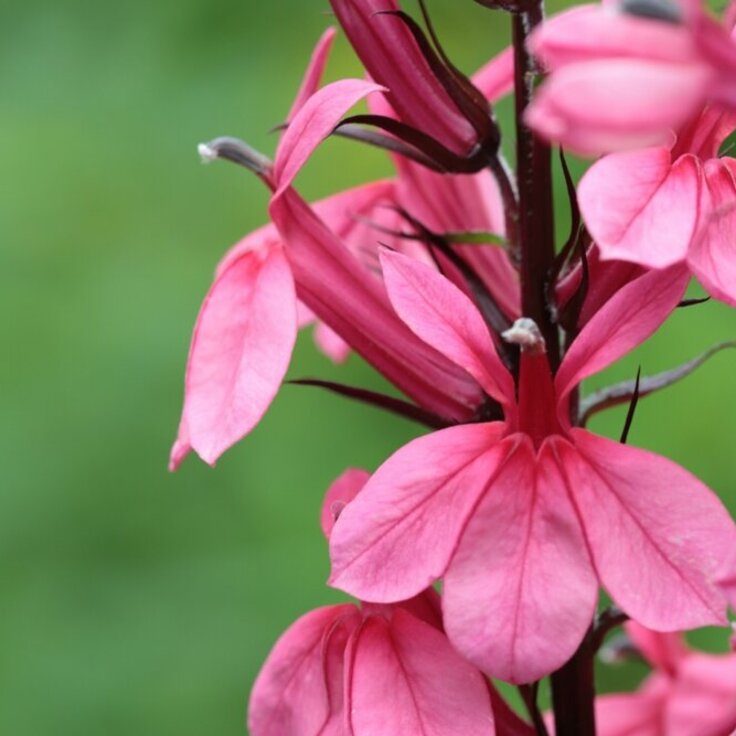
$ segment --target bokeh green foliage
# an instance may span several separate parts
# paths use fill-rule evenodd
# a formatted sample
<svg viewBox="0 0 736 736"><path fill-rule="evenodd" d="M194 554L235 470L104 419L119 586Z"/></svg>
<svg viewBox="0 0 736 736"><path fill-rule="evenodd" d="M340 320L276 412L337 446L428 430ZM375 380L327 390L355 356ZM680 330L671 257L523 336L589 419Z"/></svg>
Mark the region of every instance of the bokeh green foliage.
<svg viewBox="0 0 736 736"><path fill-rule="evenodd" d="M255 179L229 165L199 167L194 144L219 134L240 135L268 153L275 143L268 130L283 119L313 43L328 23L326 0L230 0L108 3L39 1L0 4L0 299L2 303L0 530L0 733L17 735L242 735L247 692L274 638L303 611L341 598L326 588L327 556L317 522L322 493L347 465L373 468L419 428L310 389L286 386L262 424L212 470L193 459L173 476L165 468L180 409L183 371L191 327L218 258L231 243L265 220L266 193ZM734 507L733 413L736 406L735 355L724 354L677 388L641 403L631 440L675 458L701 476ZM677 313L662 334L608 374L630 378L640 362L647 372L674 365L718 340L734 337L736 321L728 309L710 304ZM509 21L466 0L435 0L431 4L446 47L461 67L471 71L504 45ZM317 155L298 183L310 199L391 172L385 156L343 141L331 141ZM308 335L302 335L290 375L317 376L373 387L383 384L355 357L339 370L315 352ZM330 78L361 72L342 38L330 69ZM622 411L613 411L594 427L614 437L620 431ZM602 674L604 689L641 675L641 669ZM706 640L713 648L726 644L723 631Z"/></svg>

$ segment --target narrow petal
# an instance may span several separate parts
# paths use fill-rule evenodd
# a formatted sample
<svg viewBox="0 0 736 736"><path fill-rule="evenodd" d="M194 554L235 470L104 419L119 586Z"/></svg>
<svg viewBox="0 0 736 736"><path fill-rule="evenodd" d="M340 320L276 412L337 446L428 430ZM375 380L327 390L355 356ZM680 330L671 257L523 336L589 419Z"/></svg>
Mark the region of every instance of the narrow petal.
<svg viewBox="0 0 736 736"><path fill-rule="evenodd" d="M350 663L350 723L354 736L395 736L400 733L415 736L486 736L493 733L493 718L488 690L481 674L454 651L444 634L400 609L388 620L377 616L369 617L358 635Z"/></svg>
<svg viewBox="0 0 736 736"><path fill-rule="evenodd" d="M345 508L358 494L370 478L370 474L365 470L354 468L349 468L332 483L325 496L320 517L322 530L328 540L329 539L336 520Z"/></svg>
<svg viewBox="0 0 736 736"><path fill-rule="evenodd" d="M399 450L378 469L355 500L345 508L333 530L330 542L332 569L330 584L362 599L377 602L390 602L407 599L419 593L441 577L454 553L457 541L478 499L492 482L500 464L510 449L507 443L499 443L504 427L500 423L464 425L445 429L415 440Z"/></svg>
<svg viewBox="0 0 736 736"><path fill-rule="evenodd" d="M636 263L653 268L663 268L684 260L698 221L701 176L699 164L692 155L681 156L673 165L668 148L661 147L609 155L594 164L581 180L578 190L578 198L583 218L604 259L618 259Z"/></svg>
<svg viewBox="0 0 736 736"><path fill-rule="evenodd" d="M434 269L398 253L385 250L380 255L386 287L392 304L401 318L420 338L455 362L473 376L489 395L510 408L515 400L513 379L496 352L488 328L477 309L466 295Z"/></svg>
<svg viewBox="0 0 736 736"><path fill-rule="evenodd" d="M600 578L616 603L633 618L649 628L661 631L672 631L725 623L725 600L715 581L724 556L736 541L736 530L728 513L715 495L699 481L678 465L658 455L610 441L575 428L572 432L576 447L562 447L562 458Z"/></svg>
<svg viewBox="0 0 736 736"><path fill-rule="evenodd" d="M496 475L468 524L444 579L443 607L446 630L451 641L462 654L491 676L515 683L532 682L558 668L571 657L583 638L595 611L598 586L579 523L549 446L544 444L537 459L529 438L519 438L516 449Z"/></svg>
<svg viewBox="0 0 736 736"><path fill-rule="evenodd" d="M213 464L222 453L249 432L260 420L278 391L289 364L297 332L296 299L291 272L282 248L247 251L219 274L203 304L195 328L187 367L182 427L186 428L186 441L206 462ZM174 454L180 459L182 443L178 441Z"/></svg>
<svg viewBox="0 0 736 736"><path fill-rule="evenodd" d="M572 344L555 378L557 393L562 399L584 379L602 370L635 348L653 334L676 307L685 292L689 278L686 268L678 265L663 271L653 271L646 273L622 288L591 318Z"/></svg>
<svg viewBox="0 0 736 736"><path fill-rule="evenodd" d="M334 683L325 681L327 675L341 677L342 672L330 673L326 667L325 650L326 639L343 620L345 628L357 625L357 609L350 604L321 608L307 614L294 623L277 642L259 673L251 693L248 711L248 725L251 736L308 736L325 733L322 729L336 715L333 711L336 704L331 701L330 694L334 689ZM342 633L342 646L345 646L347 631ZM332 643L339 644L336 637Z"/></svg>
<svg viewBox="0 0 736 736"><path fill-rule="evenodd" d="M489 102L494 103L511 92L514 84L514 60L513 49L509 47L493 58L473 75L471 80L476 88L480 90Z"/></svg>
<svg viewBox="0 0 736 736"><path fill-rule="evenodd" d="M702 228L689 253L688 262L694 274L712 296L732 306L736 306L736 242L733 237L736 230L736 160L724 158L708 161L705 165L705 184Z"/></svg>
<svg viewBox="0 0 736 736"><path fill-rule="evenodd" d="M332 27L326 30L317 43L291 109L287 117L287 121L292 121L304 104L318 91L336 34L336 29Z"/></svg>
<svg viewBox="0 0 736 736"><path fill-rule="evenodd" d="M277 189L275 197L284 192L291 184L301 168L321 142L330 134L343 116L357 103L371 93L383 90L381 86L364 80L354 79L344 79L325 86L304 103L289 125L280 142L276 153L274 165L274 179Z"/></svg>

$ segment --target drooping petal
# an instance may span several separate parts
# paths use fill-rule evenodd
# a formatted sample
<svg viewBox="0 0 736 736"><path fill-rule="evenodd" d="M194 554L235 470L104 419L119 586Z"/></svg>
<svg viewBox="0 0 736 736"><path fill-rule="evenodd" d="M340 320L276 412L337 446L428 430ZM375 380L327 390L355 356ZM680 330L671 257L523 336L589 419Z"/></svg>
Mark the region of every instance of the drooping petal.
<svg viewBox="0 0 736 736"><path fill-rule="evenodd" d="M469 521L444 579L443 606L445 625L450 640L463 655L491 676L515 683L532 682L560 667L573 653L582 640L594 614L598 588L580 526L549 447L544 445L538 459L529 440L517 434L516 448L492 481Z"/></svg>
<svg viewBox="0 0 736 736"><path fill-rule="evenodd" d="M259 673L251 693L248 711L248 725L251 736L311 736L324 733L323 727L339 714L342 704L333 702L330 696L335 683L327 681L326 675L342 681L342 671L329 672L325 655L326 640L330 634L337 634L332 644L345 646L348 631L358 623L356 608L350 604L321 608L307 614L295 622L277 642ZM344 631L336 633L335 628L342 626ZM342 732L333 730L334 736Z"/></svg>
<svg viewBox="0 0 736 736"><path fill-rule="evenodd" d="M390 602L411 598L443 575L454 553L458 539L478 499L492 483L494 476L510 449L507 443L498 444L504 429L500 423L463 425L439 431L413 441L399 450L378 469L355 500L345 508L333 530L330 542L332 569L330 584L362 599L378 602Z"/></svg>
<svg viewBox="0 0 736 736"><path fill-rule="evenodd" d="M414 335L395 313L379 280L367 270L339 238L291 188L271 201L270 213L284 241L300 298L317 316L395 385L424 408L444 417L461 420L471 417L482 400L482 393L477 383L464 371Z"/></svg>
<svg viewBox="0 0 736 736"><path fill-rule="evenodd" d="M343 116L362 99L371 93L384 90L381 86L365 80L353 79L343 79L323 87L305 102L291 121L279 144L274 161L274 178L277 196L284 192L290 185L304 164L319 145L333 130Z"/></svg>
<svg viewBox="0 0 736 736"><path fill-rule="evenodd" d="M705 184L702 228L689 252L688 262L691 269L698 279L712 296L732 306L736 306L736 243L734 236L736 229L736 159L713 159L705 163Z"/></svg>
<svg viewBox="0 0 736 736"><path fill-rule="evenodd" d="M329 539L336 520L347 504L353 500L368 481L370 475L367 471L356 468L349 468L332 483L325 496L320 517L322 530L328 540Z"/></svg>
<svg viewBox="0 0 736 736"><path fill-rule="evenodd" d="M648 272L623 287L593 316L573 342L555 378L555 385L561 402L582 380L600 371L632 350L653 334L676 307L685 292L689 278L688 270L682 266L675 266L666 270Z"/></svg>
<svg viewBox="0 0 736 736"><path fill-rule="evenodd" d="M705 102L704 91L710 78L710 70L697 65L683 66L627 59L603 59L585 63L566 66L557 71L542 85L526 115L526 122L546 139L557 142L570 151L588 155L666 144L672 137L671 129L680 127L698 111Z"/></svg>
<svg viewBox="0 0 736 736"><path fill-rule="evenodd" d="M293 279L283 249L277 247L246 251L219 274L203 304L194 331L186 373L184 406L181 427L185 427L186 441L206 462L213 464L222 453L249 432L264 414L278 390L289 364L297 332L296 298ZM172 461L180 462L182 458L182 434L172 454Z"/></svg>
<svg viewBox="0 0 736 736"><path fill-rule="evenodd" d="M658 455L617 443L579 429L572 429L575 447L562 446L562 461L580 513L598 574L614 601L633 618L649 628L660 631L676 631L725 622L725 599L716 582L723 557L736 540L736 529L728 513L713 492L678 465Z"/></svg>
<svg viewBox="0 0 736 736"><path fill-rule="evenodd" d="M699 214L701 173L697 159L690 155L683 156L673 163L668 149L663 147L609 155L596 162L583 177L578 188L578 199L584 220L604 259L617 259L629 261L653 268L664 268L684 260L695 230Z"/></svg>
<svg viewBox="0 0 736 736"><path fill-rule="evenodd" d="M316 45L291 109L286 119L290 122L309 99L318 91L336 34L336 29L331 27L324 32Z"/></svg>
<svg viewBox="0 0 736 736"><path fill-rule="evenodd" d="M424 341L448 357L472 375L490 396L511 409L514 401L513 379L496 352L488 328L477 309L467 297L445 277L430 267L395 252L382 251L381 260L385 283L392 305L404 322Z"/></svg>
<svg viewBox="0 0 736 736"><path fill-rule="evenodd" d="M395 736L400 733L415 736L487 736L493 733L493 716L488 692L482 675L455 652L441 632L398 608L389 621L379 616L370 616L357 634L350 652L349 708L350 722L354 736Z"/></svg>

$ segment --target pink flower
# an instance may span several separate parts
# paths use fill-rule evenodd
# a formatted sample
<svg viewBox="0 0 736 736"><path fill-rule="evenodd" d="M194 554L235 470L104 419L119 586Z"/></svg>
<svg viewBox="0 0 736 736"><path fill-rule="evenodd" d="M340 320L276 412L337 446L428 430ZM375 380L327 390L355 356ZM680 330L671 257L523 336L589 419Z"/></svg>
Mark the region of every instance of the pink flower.
<svg viewBox="0 0 736 736"><path fill-rule="evenodd" d="M720 145L736 124L736 117L709 107L682 129L674 145L606 155L593 165L580 182L578 198L585 222L604 259L619 259L653 268L662 268L684 262L712 295L732 305L736 305L736 252L732 236L736 219L736 159L717 156Z"/></svg>
<svg viewBox="0 0 736 736"><path fill-rule="evenodd" d="M439 597L431 588L409 601L392 605L348 604L326 607L310 612L293 624L277 642L256 680L249 703L248 726L252 736L393 736L400 734L443 736L530 736L533 731L510 711L480 672L454 652L442 630ZM369 476L362 470L349 470L334 483L326 496L322 514L323 531L329 536L335 516L354 498ZM502 721L495 731L491 699L498 702Z"/></svg>
<svg viewBox="0 0 736 736"><path fill-rule="evenodd" d="M682 269L648 273L622 288L587 324L575 340L553 379L540 338L523 322L508 337L523 344L519 388L499 358L484 322L469 299L433 269L396 253L383 252L384 279L394 308L416 334L464 368L505 410L504 422L466 424L444 429L411 442L383 464L338 520L331 538L332 584L362 599L385 603L409 598L442 577L445 630L458 651L490 675L516 683L535 681L566 662L582 639L595 611L598 587L601 583L621 608L654 629L672 630L724 622L724 599L714 581L722 556L735 537L734 525L716 496L682 468L660 456L622 445L570 426L569 396L583 379L603 369L651 335L680 300L688 277Z"/></svg>
<svg viewBox="0 0 736 736"><path fill-rule="evenodd" d="M736 45L731 42L727 30L710 19L697 0L667 0L661 3L651 3L646 0L622 0L578 7L557 16L543 24L530 38L530 48L551 73L528 111L527 121L541 135L579 153L592 154L666 143L672 129L678 129L690 119L709 101L736 107Z"/></svg>
<svg viewBox="0 0 736 736"><path fill-rule="evenodd" d="M290 185L315 148L331 133L344 113L360 100L383 89L372 83L359 80L341 80L319 90L319 82L333 36L328 30L318 44L288 119L290 123L278 146L272 170L264 173L274 191L270 209L273 223L247 236L224 257L197 319L187 365L184 406L177 439L172 450L170 467L175 470L193 448L209 464L256 426L274 398L288 369L298 328L317 319L316 338L324 352L339 361L353 348L423 409L451 421L468 420L478 411L483 401L481 389L472 378L412 334L390 307L379 273L378 241L387 242L416 257L430 260L425 245L398 240L383 231L402 229L405 224L395 207L414 213L440 232L478 230L503 234L504 225L497 186L488 172L453 177L434 174L398 157L399 182L378 182L343 192L309 207ZM518 278L502 249L468 247L464 253L495 298L505 320L518 316ZM478 84L491 95L506 93L512 69L507 52L480 70Z"/></svg>
<svg viewBox="0 0 736 736"><path fill-rule="evenodd" d="M625 626L629 637L652 666L654 670L635 693L600 696L596 701L596 718L599 736L709 736L729 736L736 728L736 655L713 655L696 652L688 648L679 634L658 634L632 622Z"/></svg>

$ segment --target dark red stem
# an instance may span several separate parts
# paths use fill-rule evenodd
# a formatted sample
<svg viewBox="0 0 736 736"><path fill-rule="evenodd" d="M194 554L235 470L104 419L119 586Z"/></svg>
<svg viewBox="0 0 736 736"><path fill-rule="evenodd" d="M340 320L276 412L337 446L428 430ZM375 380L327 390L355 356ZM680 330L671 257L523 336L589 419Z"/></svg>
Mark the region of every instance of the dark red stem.
<svg viewBox="0 0 736 736"><path fill-rule="evenodd" d="M554 227L551 150L547 144L536 136L524 123L524 113L532 98L537 71L536 64L526 48L526 41L531 31L543 19L543 1L537 0L524 12L512 15L515 70L515 89L517 152L517 171L519 206L519 220L518 225L521 260L522 314L534 320L545 338L551 367L555 371L560 360L558 331L552 320L547 303L547 281L555 259Z"/></svg>

